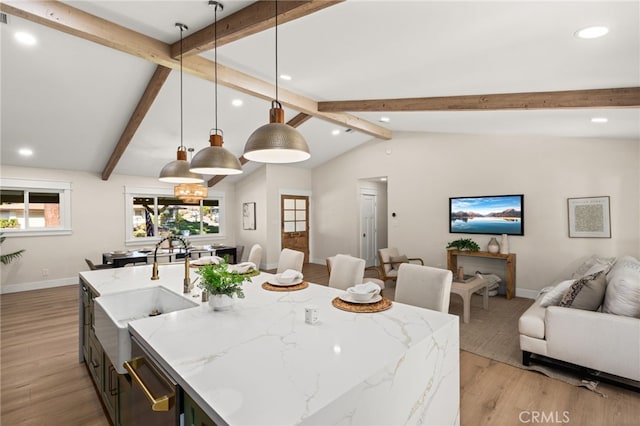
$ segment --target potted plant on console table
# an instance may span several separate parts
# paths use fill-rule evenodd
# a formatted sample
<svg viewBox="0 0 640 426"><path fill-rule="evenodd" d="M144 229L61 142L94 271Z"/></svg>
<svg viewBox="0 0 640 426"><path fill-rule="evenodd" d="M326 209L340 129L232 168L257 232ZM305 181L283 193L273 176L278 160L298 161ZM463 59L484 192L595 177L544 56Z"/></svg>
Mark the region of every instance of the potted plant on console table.
<svg viewBox="0 0 640 426"><path fill-rule="evenodd" d="M449 249L453 249L463 251L474 251L476 252L480 250L480 246L471 239L460 239L449 242L446 248Z"/></svg>
<svg viewBox="0 0 640 426"><path fill-rule="evenodd" d="M245 275L229 271L226 259L217 264L210 264L199 267L196 273L201 276L200 282L198 286L209 293L209 304L215 310L224 310L232 308L235 298L244 298L245 296L241 285L246 282L250 282L250 279Z"/></svg>

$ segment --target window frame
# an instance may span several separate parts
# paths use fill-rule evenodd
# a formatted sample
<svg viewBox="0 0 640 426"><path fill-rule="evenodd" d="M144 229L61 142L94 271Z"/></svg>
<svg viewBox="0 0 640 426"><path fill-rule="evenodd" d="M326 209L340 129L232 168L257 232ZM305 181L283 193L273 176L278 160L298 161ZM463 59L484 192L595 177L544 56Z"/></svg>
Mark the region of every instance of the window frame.
<svg viewBox="0 0 640 426"><path fill-rule="evenodd" d="M8 178L0 178L0 186L2 189L23 191L25 208L24 212L25 224L25 229L5 228L1 228L0 230L6 237L19 236L49 236L72 235L71 214L71 183L62 181L54 181ZM29 228L29 211L28 194L31 192L36 192L57 193L59 196L59 211L60 226L49 228Z"/></svg>
<svg viewBox="0 0 640 426"><path fill-rule="evenodd" d="M157 198L162 197L176 198L172 188L161 188L135 187L125 186L125 244L128 246L137 246L154 245L158 243L162 238L156 235L152 237L140 237L134 238L131 231L133 228L133 200L137 197L145 197L154 198L154 215L157 219L158 211ZM226 239L226 220L225 193L217 191L209 191L209 195L206 200L218 200L219 222L219 232L216 234L207 234L189 235L188 240L192 242L202 241L221 240ZM157 220L154 222L154 231L157 231ZM202 209L202 201L198 204Z"/></svg>

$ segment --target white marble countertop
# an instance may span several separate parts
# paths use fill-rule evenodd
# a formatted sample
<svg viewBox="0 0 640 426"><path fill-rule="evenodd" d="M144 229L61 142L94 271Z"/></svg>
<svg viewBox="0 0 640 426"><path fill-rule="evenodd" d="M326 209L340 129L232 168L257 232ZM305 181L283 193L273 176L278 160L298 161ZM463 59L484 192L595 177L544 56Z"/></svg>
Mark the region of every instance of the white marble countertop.
<svg viewBox="0 0 640 426"><path fill-rule="evenodd" d="M263 289L260 285L271 275L262 273L243 287L247 298L238 300L230 311L212 311L207 304L161 316L131 321L129 330L213 420L220 424L256 425L341 424L393 425L402 423L459 424L459 342L458 317L396 303L388 310L377 313L349 313L333 307L330 301L342 291L312 283L307 289L289 292L274 292ZM160 267L160 281L150 281L151 265L118 269L83 272L83 276L96 291L103 294L160 284L182 294L183 265L168 265ZM319 321L315 324L305 324L305 306L317 306Z"/></svg>

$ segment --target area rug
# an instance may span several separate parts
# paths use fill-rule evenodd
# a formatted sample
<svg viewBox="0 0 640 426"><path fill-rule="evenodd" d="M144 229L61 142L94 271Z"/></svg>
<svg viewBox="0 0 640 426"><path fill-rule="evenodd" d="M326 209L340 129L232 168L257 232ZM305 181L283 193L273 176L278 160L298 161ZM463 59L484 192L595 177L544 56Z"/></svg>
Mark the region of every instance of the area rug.
<svg viewBox="0 0 640 426"><path fill-rule="evenodd" d="M462 315L463 307L461 299L454 296L451 297L449 313L460 316L460 349L487 358L519 368L541 373L551 378L563 381L572 385L585 387L604 396L597 388L598 382L590 380L584 380L579 373L544 365L540 365L533 363L529 366L525 366L521 363L522 357L519 345L518 318L535 302L531 299L516 297L508 300L504 297L498 296L489 298L489 310L483 310L482 305L482 297L478 295L473 295L471 303L471 315L470 322L466 324L462 321Z"/></svg>

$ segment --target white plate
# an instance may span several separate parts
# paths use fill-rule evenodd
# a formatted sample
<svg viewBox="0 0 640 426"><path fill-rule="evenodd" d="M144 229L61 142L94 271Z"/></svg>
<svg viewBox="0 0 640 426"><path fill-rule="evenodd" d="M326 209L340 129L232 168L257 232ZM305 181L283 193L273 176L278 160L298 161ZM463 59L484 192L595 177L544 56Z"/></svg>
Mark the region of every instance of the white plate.
<svg viewBox="0 0 640 426"><path fill-rule="evenodd" d="M369 304L378 302L382 300L382 296L379 294L366 301L361 301L353 299L351 295L350 294L345 292L345 293L340 294L338 297L342 300L346 302L360 304Z"/></svg>
<svg viewBox="0 0 640 426"><path fill-rule="evenodd" d="M290 283L282 283L278 282L275 278L268 280L268 283L275 286L280 286L284 287L293 286L299 284L303 282L303 278L299 278Z"/></svg>

